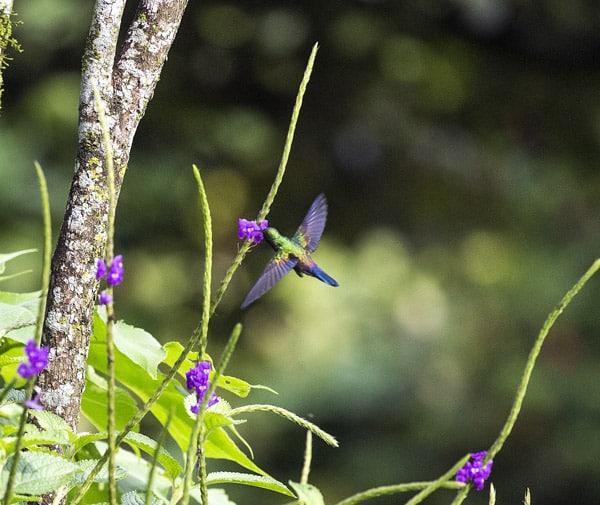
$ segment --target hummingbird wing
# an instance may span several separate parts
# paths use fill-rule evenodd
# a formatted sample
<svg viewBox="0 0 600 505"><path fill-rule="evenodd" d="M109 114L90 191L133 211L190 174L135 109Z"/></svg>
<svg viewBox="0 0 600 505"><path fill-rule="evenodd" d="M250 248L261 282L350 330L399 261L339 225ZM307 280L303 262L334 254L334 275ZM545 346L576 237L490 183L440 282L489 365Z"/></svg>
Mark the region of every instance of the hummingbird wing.
<svg viewBox="0 0 600 505"><path fill-rule="evenodd" d="M309 209L307 214L292 239L296 241L301 245L309 252L313 252L317 247L325 227L327 216L327 203L325 195L321 193L316 198Z"/></svg>
<svg viewBox="0 0 600 505"><path fill-rule="evenodd" d="M241 309L245 308L268 291L285 275L296 266L298 259L289 257L289 255L283 253L279 253L270 260L265 269L242 303Z"/></svg>

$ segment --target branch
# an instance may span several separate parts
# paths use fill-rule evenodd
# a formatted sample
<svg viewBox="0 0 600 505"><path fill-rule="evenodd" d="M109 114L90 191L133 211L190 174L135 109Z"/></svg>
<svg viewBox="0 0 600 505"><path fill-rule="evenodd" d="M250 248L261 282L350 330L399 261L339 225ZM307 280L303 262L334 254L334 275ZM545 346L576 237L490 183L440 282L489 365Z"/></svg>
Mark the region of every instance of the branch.
<svg viewBox="0 0 600 505"><path fill-rule="evenodd" d="M117 43L125 0L97 0L83 59L77 156L73 180L56 250L53 259L42 344L50 346L49 367L39 376L40 398L46 409L60 416L75 429L78 421L82 394L85 382L85 369L93 319L93 311L98 283L95 277L95 259L104 255L109 194L107 185L106 158L92 88L94 82L106 107L106 119L114 155L115 199L118 197L125 173L135 132L152 96L187 4L187 0L142 0L126 35L116 62Z"/></svg>

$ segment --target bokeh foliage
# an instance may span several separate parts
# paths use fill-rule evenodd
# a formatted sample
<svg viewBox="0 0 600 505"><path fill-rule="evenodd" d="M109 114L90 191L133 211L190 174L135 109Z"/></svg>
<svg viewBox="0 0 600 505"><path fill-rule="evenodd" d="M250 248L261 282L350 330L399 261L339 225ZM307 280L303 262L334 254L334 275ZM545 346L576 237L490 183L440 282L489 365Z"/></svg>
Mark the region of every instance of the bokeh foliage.
<svg viewBox="0 0 600 505"><path fill-rule="evenodd" d="M248 256L210 329L213 345L241 317L246 329L232 366L244 369L237 374L278 389L285 405L314 419L340 439L341 450L315 445L313 480L332 500L373 485L432 478L464 452L482 450L493 440L507 412L529 348L546 314L599 253L600 70L596 55L600 40L600 9L592 2L547 2L501 0L422 2L191 2L152 103L138 131L117 213L117 247L127 257L128 277L119 292L118 316L168 341L191 332L199 316L202 236L190 166L201 166L214 219L216 280L234 257L237 217L254 218L277 166L297 86L312 44L318 40L321 47L298 127L287 175L269 219L283 232L294 232L315 195L324 190L330 203L330 219L315 259L342 284L337 290L291 275L244 314L237 309L270 255L261 245ZM75 158L79 70L92 4L78 0L45 0L15 3L22 24L13 31L23 48L6 72L0 128L0 251L41 247L41 222L33 160L40 160L48 177L56 231L62 216ZM597 302L600 291L593 280L554 328L542 353L519 424L496 462L492 478L503 502L518 503L529 486L535 501L549 505L568 502L575 492L579 504L597 503L600 487L595 463L600 450L600 379ZM299 475L304 437L276 421L266 420L259 432L247 432L260 465L285 480L284 469ZM4 289L37 290L40 259L27 254L14 269L34 268L34 274L5 283Z"/></svg>

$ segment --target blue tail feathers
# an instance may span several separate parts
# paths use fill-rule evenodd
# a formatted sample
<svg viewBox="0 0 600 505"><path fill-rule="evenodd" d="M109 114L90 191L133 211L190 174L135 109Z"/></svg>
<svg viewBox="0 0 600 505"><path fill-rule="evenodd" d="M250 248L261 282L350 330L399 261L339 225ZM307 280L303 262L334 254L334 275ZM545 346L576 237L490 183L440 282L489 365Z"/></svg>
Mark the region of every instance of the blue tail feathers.
<svg viewBox="0 0 600 505"><path fill-rule="evenodd" d="M319 267L315 265L309 273L323 282L331 286L338 287L339 283L334 279L326 273Z"/></svg>

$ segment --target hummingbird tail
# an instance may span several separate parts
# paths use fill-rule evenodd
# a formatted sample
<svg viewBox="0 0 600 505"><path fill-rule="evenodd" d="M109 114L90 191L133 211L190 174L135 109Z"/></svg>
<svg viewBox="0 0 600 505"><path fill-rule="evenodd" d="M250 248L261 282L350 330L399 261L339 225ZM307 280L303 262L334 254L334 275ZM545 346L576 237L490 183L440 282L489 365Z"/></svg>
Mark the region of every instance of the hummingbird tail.
<svg viewBox="0 0 600 505"><path fill-rule="evenodd" d="M326 273L319 267L315 265L311 270L312 275L328 285L336 287L340 285L338 282Z"/></svg>

